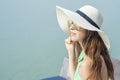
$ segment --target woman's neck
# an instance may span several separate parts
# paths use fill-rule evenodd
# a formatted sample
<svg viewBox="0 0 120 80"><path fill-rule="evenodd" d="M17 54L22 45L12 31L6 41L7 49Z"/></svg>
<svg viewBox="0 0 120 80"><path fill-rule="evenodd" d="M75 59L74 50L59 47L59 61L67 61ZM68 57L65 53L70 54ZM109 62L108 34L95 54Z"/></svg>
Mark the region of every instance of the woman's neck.
<svg viewBox="0 0 120 80"><path fill-rule="evenodd" d="M79 41L79 43L82 49L83 49L83 46L81 41Z"/></svg>

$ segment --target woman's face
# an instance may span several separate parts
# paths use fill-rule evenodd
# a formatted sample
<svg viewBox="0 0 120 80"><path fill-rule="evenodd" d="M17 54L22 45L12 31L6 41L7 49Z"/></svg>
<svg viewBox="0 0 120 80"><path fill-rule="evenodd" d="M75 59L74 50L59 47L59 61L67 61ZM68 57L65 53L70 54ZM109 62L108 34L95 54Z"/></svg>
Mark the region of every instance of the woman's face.
<svg viewBox="0 0 120 80"><path fill-rule="evenodd" d="M75 42L78 41L82 42L84 39L86 35L87 31L88 30L81 28L83 27L77 26L72 22L70 25L70 34L71 40Z"/></svg>

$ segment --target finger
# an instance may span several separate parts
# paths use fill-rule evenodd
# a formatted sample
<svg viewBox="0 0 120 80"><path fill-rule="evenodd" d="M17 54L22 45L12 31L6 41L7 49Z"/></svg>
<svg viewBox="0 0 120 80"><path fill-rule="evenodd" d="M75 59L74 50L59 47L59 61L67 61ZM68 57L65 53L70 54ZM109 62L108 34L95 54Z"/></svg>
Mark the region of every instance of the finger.
<svg viewBox="0 0 120 80"><path fill-rule="evenodd" d="M71 37L69 37L69 43L72 43Z"/></svg>
<svg viewBox="0 0 120 80"><path fill-rule="evenodd" d="M65 39L65 43L69 44L69 40L67 39Z"/></svg>
<svg viewBox="0 0 120 80"><path fill-rule="evenodd" d="M71 38L71 35L70 37L70 43L74 43L73 42Z"/></svg>
<svg viewBox="0 0 120 80"><path fill-rule="evenodd" d="M68 44L71 44L71 42L70 38L68 38L64 41Z"/></svg>

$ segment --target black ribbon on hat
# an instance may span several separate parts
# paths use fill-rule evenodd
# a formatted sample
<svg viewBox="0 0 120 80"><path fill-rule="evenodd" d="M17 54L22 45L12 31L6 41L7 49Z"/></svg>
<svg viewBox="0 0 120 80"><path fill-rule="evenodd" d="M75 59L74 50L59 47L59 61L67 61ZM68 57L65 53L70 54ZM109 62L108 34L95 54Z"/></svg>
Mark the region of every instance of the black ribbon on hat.
<svg viewBox="0 0 120 80"><path fill-rule="evenodd" d="M85 14L79 10L76 10L78 11L74 11L84 18L91 24L97 28L100 29L96 23Z"/></svg>

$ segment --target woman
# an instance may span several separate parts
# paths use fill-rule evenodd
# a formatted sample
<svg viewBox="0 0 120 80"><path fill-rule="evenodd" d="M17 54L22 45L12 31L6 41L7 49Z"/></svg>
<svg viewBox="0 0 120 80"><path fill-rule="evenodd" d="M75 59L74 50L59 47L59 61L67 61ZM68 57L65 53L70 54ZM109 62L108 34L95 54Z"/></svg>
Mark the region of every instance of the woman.
<svg viewBox="0 0 120 80"><path fill-rule="evenodd" d="M114 72L113 65L111 59L109 55L109 51L110 45L109 40L107 36L100 28L102 24L103 20L102 16L99 11L95 8L89 5L85 5L78 10L74 12L71 11L58 6L56 8L57 15L58 21L62 30L68 34L69 34L69 37L65 40L65 44L68 51L69 57L69 64L70 76L71 80L110 80L108 79L114 80Z"/></svg>

